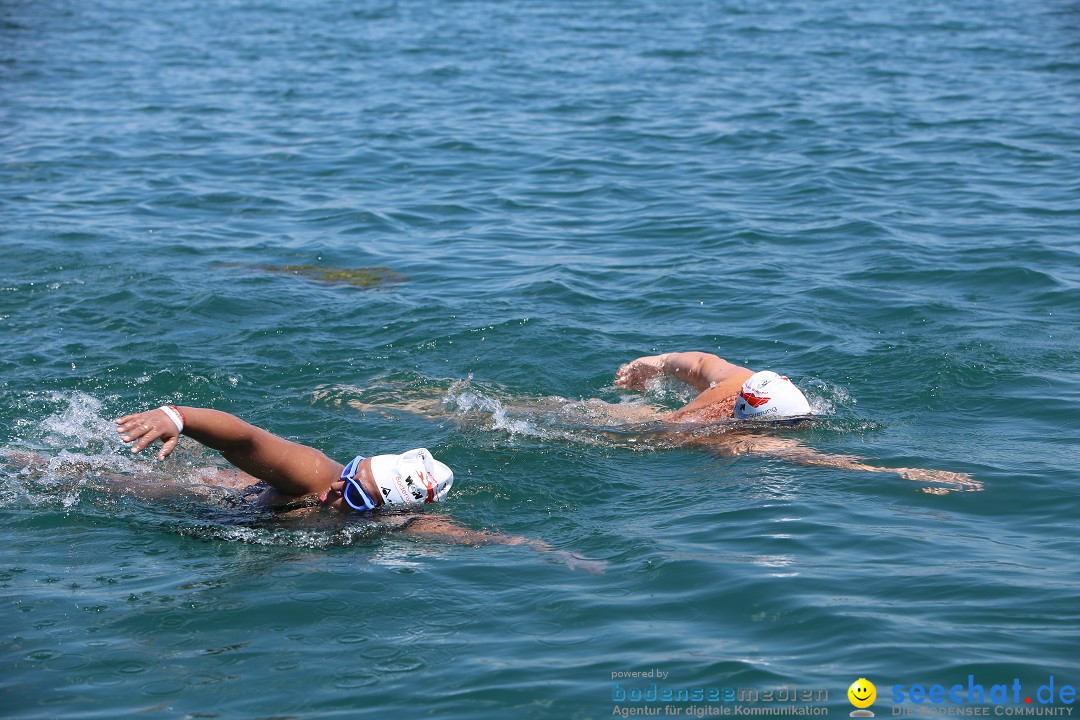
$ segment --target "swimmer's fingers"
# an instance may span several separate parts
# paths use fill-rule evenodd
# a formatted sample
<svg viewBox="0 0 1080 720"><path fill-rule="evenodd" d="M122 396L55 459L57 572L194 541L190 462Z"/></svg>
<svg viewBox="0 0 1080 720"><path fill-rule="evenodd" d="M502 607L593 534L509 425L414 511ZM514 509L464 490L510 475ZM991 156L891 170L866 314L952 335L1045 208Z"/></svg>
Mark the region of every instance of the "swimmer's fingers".
<svg viewBox="0 0 1080 720"><path fill-rule="evenodd" d="M134 442L130 449L132 453L138 453L156 440L162 437L165 434L158 429L141 427L130 432L122 438L127 442Z"/></svg>
<svg viewBox="0 0 1080 720"><path fill-rule="evenodd" d="M630 364L625 364L616 371L614 383L615 386L630 389L632 389L631 381L632 379Z"/></svg>
<svg viewBox="0 0 1080 720"><path fill-rule="evenodd" d="M165 441L162 446L157 455L157 460L162 461L175 449L178 443L179 437L175 436Z"/></svg>
<svg viewBox="0 0 1080 720"><path fill-rule="evenodd" d="M136 438L148 430L159 429L165 431L169 429L175 430L176 426L161 409L155 409L145 412L124 416L115 420L117 432L122 435L129 435Z"/></svg>
<svg viewBox="0 0 1080 720"><path fill-rule="evenodd" d="M137 414L126 415L115 419L114 422L116 424L118 433L123 433L123 428L128 427L138 422L146 413L139 413Z"/></svg>
<svg viewBox="0 0 1080 720"><path fill-rule="evenodd" d="M614 384L618 387L637 390L645 390L644 382L660 374L662 366L662 356L647 356L632 361L621 366L616 372Z"/></svg>
<svg viewBox="0 0 1080 720"><path fill-rule="evenodd" d="M114 420L117 427L117 432L123 434L132 429L142 426L146 426L152 422L154 413L159 411L152 410L140 413L132 414L123 416Z"/></svg>
<svg viewBox="0 0 1080 720"><path fill-rule="evenodd" d="M959 473L943 471L940 481L956 484L960 490L968 492L977 492L982 490L983 486L982 482L975 479L970 475L966 473Z"/></svg>
<svg viewBox="0 0 1080 720"><path fill-rule="evenodd" d="M135 442L130 449L132 453L138 453L159 438L163 441L163 445L157 456L160 461L170 454L176 446L179 436L176 425L172 421L163 411L157 409L141 413L121 417L116 420L117 430L124 442Z"/></svg>
<svg viewBox="0 0 1080 720"><path fill-rule="evenodd" d="M603 574L607 566L607 562L596 560L591 560L576 554L564 551L560 551L555 554L572 570L582 570L594 574Z"/></svg>
<svg viewBox="0 0 1080 720"><path fill-rule="evenodd" d="M977 492L983 489L983 484L968 474L948 471L929 470L914 468L902 468L897 471L899 476L905 479L920 482L933 482L954 485L956 490L968 492Z"/></svg>
<svg viewBox="0 0 1080 720"><path fill-rule="evenodd" d="M520 536L512 536L505 539L504 544L513 545L524 544L538 552L549 553L563 562L572 570L583 570L596 574L602 574L606 567L606 562L589 559L567 551L553 549L549 544L541 540L529 540Z"/></svg>
<svg viewBox="0 0 1080 720"><path fill-rule="evenodd" d="M931 486L927 486L919 489L919 491L924 493L938 495L944 495L948 494L953 491L947 488Z"/></svg>

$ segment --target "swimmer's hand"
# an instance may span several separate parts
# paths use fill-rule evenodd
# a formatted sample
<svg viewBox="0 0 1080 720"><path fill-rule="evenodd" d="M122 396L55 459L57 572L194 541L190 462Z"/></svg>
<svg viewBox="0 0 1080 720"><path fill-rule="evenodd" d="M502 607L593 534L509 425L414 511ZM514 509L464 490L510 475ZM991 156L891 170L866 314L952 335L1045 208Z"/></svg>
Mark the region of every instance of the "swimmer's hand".
<svg viewBox="0 0 1080 720"><path fill-rule="evenodd" d="M475 530L463 527L445 518L433 515L425 515L415 519L403 529L410 534L435 538L440 540L477 546L486 545L526 546L538 552L550 554L567 565L572 570L583 570L596 574L603 573L607 563L588 559L570 552L554 550L547 542L518 535L511 535L485 530Z"/></svg>
<svg viewBox="0 0 1080 720"><path fill-rule="evenodd" d="M664 373L664 369L668 354L641 357L623 365L617 370L614 383L618 387L634 390L645 390L645 382Z"/></svg>
<svg viewBox="0 0 1080 720"><path fill-rule="evenodd" d="M592 560L567 551L557 551L555 556L566 564L569 569L574 570L582 570L594 574L604 574L607 564L606 562L599 560Z"/></svg>
<svg viewBox="0 0 1080 720"><path fill-rule="evenodd" d="M520 536L504 536L494 542L507 545L526 545L538 552L549 553L555 558L563 562L572 570L583 570L595 574L603 574L607 566L606 562L587 558L572 552L554 549L547 543L541 540L533 540Z"/></svg>
<svg viewBox="0 0 1080 720"><path fill-rule="evenodd" d="M130 449L132 453L138 453L157 440L162 440L162 446L157 454L157 460L162 461L176 448L179 438L179 433L176 425L160 408L148 411L121 417L115 420L117 432L125 443L135 443Z"/></svg>
<svg viewBox="0 0 1080 720"><path fill-rule="evenodd" d="M953 491L970 492L977 492L983 490L983 483L973 478L970 474L957 472L914 468L899 468L894 470L901 478L918 482L928 482L949 485L954 487L924 487L919 491L931 494L943 495Z"/></svg>

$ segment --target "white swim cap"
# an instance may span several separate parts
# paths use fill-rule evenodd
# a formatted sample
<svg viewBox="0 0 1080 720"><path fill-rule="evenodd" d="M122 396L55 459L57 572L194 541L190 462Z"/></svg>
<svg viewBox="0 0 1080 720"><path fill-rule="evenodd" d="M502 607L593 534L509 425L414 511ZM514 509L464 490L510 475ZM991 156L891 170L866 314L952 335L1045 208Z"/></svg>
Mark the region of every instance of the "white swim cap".
<svg viewBox="0 0 1080 720"><path fill-rule="evenodd" d="M417 448L398 455L378 455L371 458L370 467L372 475L379 487L384 501L388 505L403 505L443 501L453 484L453 474L449 467L433 458L427 449Z"/></svg>
<svg viewBox="0 0 1080 720"><path fill-rule="evenodd" d="M802 392L787 378L771 371L762 371L754 374L744 383L735 402L735 416L742 419L772 419L784 417L810 415L811 411L809 404Z"/></svg>

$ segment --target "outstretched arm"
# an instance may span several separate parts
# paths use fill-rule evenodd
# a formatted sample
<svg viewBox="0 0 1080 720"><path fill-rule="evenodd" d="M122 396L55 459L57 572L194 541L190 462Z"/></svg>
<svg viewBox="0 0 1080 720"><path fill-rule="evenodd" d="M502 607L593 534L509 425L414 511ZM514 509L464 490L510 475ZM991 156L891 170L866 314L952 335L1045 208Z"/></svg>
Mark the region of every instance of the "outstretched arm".
<svg viewBox="0 0 1080 720"><path fill-rule="evenodd" d="M747 368L733 364L713 354L701 352L678 352L659 355L642 357L621 366L616 373L615 386L642 391L647 380L666 374L689 384L700 392L711 389L732 387L735 392L753 372Z"/></svg>
<svg viewBox="0 0 1080 720"><path fill-rule="evenodd" d="M342 466L315 449L283 439L227 413L205 408L178 407L183 419L183 434L221 453L224 458L238 468L268 483L284 494L296 496L325 491L340 475ZM176 447L180 434L177 426L164 410L157 409L126 416L116 419L117 431L125 442L134 442L131 452L138 453L157 440L163 441L156 458L163 461Z"/></svg>
<svg viewBox="0 0 1080 720"><path fill-rule="evenodd" d="M424 515L410 520L403 530L412 534L437 539L441 541L473 545L484 545L493 544L513 546L525 545L539 552L549 553L566 563L572 569L582 569L596 573L602 573L606 564L601 561L589 560L565 551L556 551L543 541L531 539L518 535L509 535L489 531L469 529L444 518L432 515Z"/></svg>
<svg viewBox="0 0 1080 720"><path fill-rule="evenodd" d="M966 473L916 468L892 468L870 465L853 456L822 453L810 448L793 438L762 436L755 436L751 438L744 438L746 452L766 454L804 465L880 473L894 473L904 479L919 482L937 483L954 487L925 487L920 490L933 494L944 494L953 490L968 491L982 491L982 483Z"/></svg>

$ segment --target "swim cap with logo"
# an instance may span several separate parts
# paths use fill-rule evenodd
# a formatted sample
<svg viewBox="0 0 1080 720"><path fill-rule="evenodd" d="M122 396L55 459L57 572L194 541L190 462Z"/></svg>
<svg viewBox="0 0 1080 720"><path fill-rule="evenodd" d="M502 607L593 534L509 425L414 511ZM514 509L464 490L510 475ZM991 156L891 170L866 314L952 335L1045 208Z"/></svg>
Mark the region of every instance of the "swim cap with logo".
<svg viewBox="0 0 1080 720"><path fill-rule="evenodd" d="M737 418L746 419L770 419L795 416L803 416L811 414L810 406L804 395L788 378L771 371L762 371L754 374L744 383L735 401L734 413Z"/></svg>
<svg viewBox="0 0 1080 720"><path fill-rule="evenodd" d="M388 505L402 505L443 501L453 484L453 474L449 467L433 458L427 449L419 448L397 455L378 455L371 458L370 467L371 473L379 488L384 501Z"/></svg>

